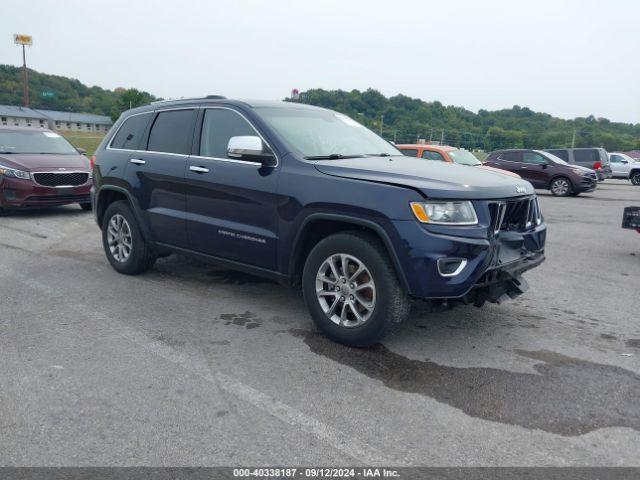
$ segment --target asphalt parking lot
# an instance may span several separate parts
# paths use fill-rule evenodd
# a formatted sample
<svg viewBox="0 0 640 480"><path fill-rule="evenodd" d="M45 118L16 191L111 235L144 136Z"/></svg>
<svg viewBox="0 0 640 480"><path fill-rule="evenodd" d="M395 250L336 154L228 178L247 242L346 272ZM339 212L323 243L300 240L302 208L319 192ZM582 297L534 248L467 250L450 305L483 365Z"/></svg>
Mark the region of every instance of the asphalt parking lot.
<svg viewBox="0 0 640 480"><path fill-rule="evenodd" d="M0 465L80 466L111 465L431 465L435 466L516 465L640 465L640 328L638 311L640 284L640 234L620 228L623 207L640 203L640 189L626 182L608 180L595 192L574 198L555 198L540 191L542 209L549 227L546 263L525 275L532 289L514 302L477 309L471 306L435 314L415 309L408 322L375 348L357 350L335 345L315 333L300 293L258 278L223 270L176 255L160 260L150 273L135 278L116 274L105 259L92 215L74 206L15 214L0 220Z"/></svg>

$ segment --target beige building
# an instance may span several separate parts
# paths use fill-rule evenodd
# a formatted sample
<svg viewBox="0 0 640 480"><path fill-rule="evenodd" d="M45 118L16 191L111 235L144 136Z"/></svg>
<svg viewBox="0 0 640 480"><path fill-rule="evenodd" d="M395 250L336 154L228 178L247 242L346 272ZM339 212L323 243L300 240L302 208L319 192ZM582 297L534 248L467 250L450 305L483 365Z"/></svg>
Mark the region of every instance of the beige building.
<svg viewBox="0 0 640 480"><path fill-rule="evenodd" d="M65 131L92 132L104 134L109 130L113 123L110 118L111 117L92 114L46 110L40 110L17 106L0 105L0 125L5 126L16 126L38 128L48 128L54 130Z"/></svg>

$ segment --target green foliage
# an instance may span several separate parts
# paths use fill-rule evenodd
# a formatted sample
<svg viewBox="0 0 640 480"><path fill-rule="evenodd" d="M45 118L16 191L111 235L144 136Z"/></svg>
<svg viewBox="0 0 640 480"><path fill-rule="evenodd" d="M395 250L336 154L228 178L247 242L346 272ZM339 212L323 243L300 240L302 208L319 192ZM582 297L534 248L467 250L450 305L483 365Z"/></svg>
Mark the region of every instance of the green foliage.
<svg viewBox="0 0 640 480"><path fill-rule="evenodd" d="M535 112L526 107L515 106L510 109L494 111L480 110L477 114L461 107L445 106L438 101L427 102L400 94L389 98L372 89L361 92L357 90L353 91L313 89L302 93L299 101L339 111L348 115L377 132L382 128L384 137L397 143L415 143L417 139L438 141L442 139L445 144L471 149L480 148L491 150L502 148L546 148L571 146L574 130L576 147L601 146L610 151L640 148L640 124L615 123L603 118L588 117L569 120L560 119L544 113Z"/></svg>
<svg viewBox="0 0 640 480"><path fill-rule="evenodd" d="M60 76L44 74L29 69L30 106L34 108L89 113L112 116L117 113L116 118L124 110L129 108L129 100L136 106L156 100L153 95L133 89L117 89L113 91L100 88L96 86L90 87L83 84L78 80ZM23 105L22 68L9 65L0 65L0 104L9 105ZM43 97L43 91L48 93Z"/></svg>
<svg viewBox="0 0 640 480"><path fill-rule="evenodd" d="M111 110L111 117L114 121L126 110L144 105L156 100L156 98L150 94L136 89L117 89L114 91L117 95L117 99Z"/></svg>

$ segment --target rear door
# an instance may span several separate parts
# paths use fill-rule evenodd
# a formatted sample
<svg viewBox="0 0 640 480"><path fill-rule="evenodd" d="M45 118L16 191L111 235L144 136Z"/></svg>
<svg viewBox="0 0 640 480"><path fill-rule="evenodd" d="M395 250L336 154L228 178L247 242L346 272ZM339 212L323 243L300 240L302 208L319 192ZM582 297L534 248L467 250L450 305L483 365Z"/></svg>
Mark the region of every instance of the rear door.
<svg viewBox="0 0 640 480"><path fill-rule="evenodd" d="M192 143L196 112L195 108L177 108L157 111L142 145L138 151L133 153L126 171L128 179L133 188L133 193L150 228L153 239L158 242L181 247L187 247L186 219L185 169Z"/></svg>
<svg viewBox="0 0 640 480"><path fill-rule="evenodd" d="M214 256L272 270L276 270L277 228L278 222L276 188L280 165L273 167L263 167L259 162L234 159L227 156L227 145L232 136L260 136L257 129L237 110L225 107L211 107L202 109L198 122L199 136L194 150L198 154L189 158L186 174L187 182L188 238L191 249Z"/></svg>

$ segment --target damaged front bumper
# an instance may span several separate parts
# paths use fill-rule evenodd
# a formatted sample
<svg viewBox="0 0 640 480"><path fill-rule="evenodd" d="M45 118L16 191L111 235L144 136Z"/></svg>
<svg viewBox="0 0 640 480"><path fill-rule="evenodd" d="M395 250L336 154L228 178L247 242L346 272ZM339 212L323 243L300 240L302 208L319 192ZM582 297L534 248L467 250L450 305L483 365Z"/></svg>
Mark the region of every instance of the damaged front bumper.
<svg viewBox="0 0 640 480"><path fill-rule="evenodd" d="M406 246L399 260L409 288L409 293L414 299L427 300L434 305L448 306L459 302L480 306L487 302L499 303L509 298L514 298L526 291L529 286L522 277L523 273L541 264L545 260L546 223L541 223L524 231L500 231L495 233L488 229L461 229L427 228L406 222L395 222L396 231L400 236L400 243Z"/></svg>

